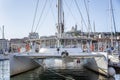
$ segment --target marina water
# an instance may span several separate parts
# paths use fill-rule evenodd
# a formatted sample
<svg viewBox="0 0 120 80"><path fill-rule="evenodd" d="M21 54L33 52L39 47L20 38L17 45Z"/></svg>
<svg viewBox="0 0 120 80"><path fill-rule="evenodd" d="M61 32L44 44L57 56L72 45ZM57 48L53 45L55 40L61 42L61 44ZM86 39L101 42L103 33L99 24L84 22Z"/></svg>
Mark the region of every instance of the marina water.
<svg viewBox="0 0 120 80"><path fill-rule="evenodd" d="M83 69L77 72L76 71L71 69L72 70L66 70L68 69L63 70L59 70L52 67L49 67L52 66L51 64L55 64L51 61L53 60L48 60L45 62L48 62L49 68L41 67L38 68L24 73L11 77L10 80L120 80L120 74L116 74L114 77L108 78L106 77L91 71L86 69Z"/></svg>
<svg viewBox="0 0 120 80"><path fill-rule="evenodd" d="M97 74L91 71L87 70L86 70L85 74L83 71L78 72L80 73L75 73L74 70L71 70L66 73L56 72L58 71L52 68L48 69L44 69L43 67L40 67L36 69L30 71L17 75L10 78L10 71L9 64L9 60L0 60L0 80L120 80L120 74L117 74L113 77L115 78L108 78L104 76ZM77 74L79 74L82 76L77 76Z"/></svg>
<svg viewBox="0 0 120 80"><path fill-rule="evenodd" d="M9 60L7 60L1 59L0 62L0 80L10 80L10 71Z"/></svg>
<svg viewBox="0 0 120 80"><path fill-rule="evenodd" d="M62 76L64 75L61 76L48 70L44 71L43 72L41 67L36 69L22 74L12 77L11 80L120 80L120 74L116 74L115 77L116 78L107 78L101 75L93 73L94 72L89 71L87 71L89 72L85 74L87 75L77 76L71 75L67 74L69 75L66 75ZM87 76L88 73L88 75L91 74L91 77Z"/></svg>

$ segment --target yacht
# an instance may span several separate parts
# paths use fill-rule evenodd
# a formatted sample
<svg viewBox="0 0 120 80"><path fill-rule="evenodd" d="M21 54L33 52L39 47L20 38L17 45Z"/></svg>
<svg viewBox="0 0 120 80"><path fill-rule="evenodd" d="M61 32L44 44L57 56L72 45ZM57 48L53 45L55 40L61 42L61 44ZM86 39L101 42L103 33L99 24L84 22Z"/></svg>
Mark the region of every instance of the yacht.
<svg viewBox="0 0 120 80"><path fill-rule="evenodd" d="M83 50L82 47L66 47L68 48L61 46L61 44L63 39L64 27L64 13L62 9L62 0L58 0L58 6L57 4L58 10L58 18L57 31L58 29L57 38L57 47L53 48L43 47L45 48L40 48L39 53L33 52L18 53L16 53L10 56L10 69L11 75L15 75L20 73L23 72L27 71L34 68L38 67L39 65L44 67L47 69L51 68L51 67L56 69L57 67L57 70L76 70L73 72L78 72L78 71L83 69L84 68L91 70L98 73L102 74L106 76L108 76L110 75L108 70L108 66L107 57L106 58L104 54L107 54L103 52L91 52L88 45L88 48ZM35 58L39 58L41 61L42 62L38 64L38 63ZM49 61L49 59L52 59L53 61L51 64ZM89 45L89 41L87 44ZM36 50L31 50L34 51ZM35 48L34 46L33 48ZM34 41L33 42L34 44Z"/></svg>

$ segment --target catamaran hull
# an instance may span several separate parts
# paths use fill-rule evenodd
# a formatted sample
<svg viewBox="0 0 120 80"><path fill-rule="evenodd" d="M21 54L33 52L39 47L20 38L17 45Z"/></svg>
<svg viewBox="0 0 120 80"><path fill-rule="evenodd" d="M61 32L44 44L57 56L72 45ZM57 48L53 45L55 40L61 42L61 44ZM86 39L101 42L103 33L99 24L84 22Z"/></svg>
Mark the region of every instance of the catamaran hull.
<svg viewBox="0 0 120 80"><path fill-rule="evenodd" d="M99 53L101 52L97 53L96 52L88 53L90 54L83 52L85 53L82 52L80 48L63 48L65 49L60 49L61 51L57 54L59 54L63 53L61 52L65 50L70 54L68 55L79 55L77 56L76 57L80 58L78 57L82 57L85 59L81 61L85 64L83 66L91 70L104 75L107 76L108 76L108 63L106 57L107 56L106 53ZM44 49L44 51L43 49L44 53L48 53L47 52L51 53L55 53L56 51L56 49ZM93 54L97 55L98 55L98 56L93 56L95 55ZM99 56L99 55L103 55L101 56ZM81 56L79 56L80 55L81 53Z"/></svg>
<svg viewBox="0 0 120 80"><path fill-rule="evenodd" d="M33 69L39 67L39 64L32 59L31 59L27 57L17 57L13 55L10 55L9 60L10 58L10 76L12 76L25 72Z"/></svg>
<svg viewBox="0 0 120 80"><path fill-rule="evenodd" d="M87 59L86 63L87 62L84 66L86 68L90 70L103 75L108 76L108 66L106 61L102 61L101 59L100 62L98 58L93 58L91 59Z"/></svg>

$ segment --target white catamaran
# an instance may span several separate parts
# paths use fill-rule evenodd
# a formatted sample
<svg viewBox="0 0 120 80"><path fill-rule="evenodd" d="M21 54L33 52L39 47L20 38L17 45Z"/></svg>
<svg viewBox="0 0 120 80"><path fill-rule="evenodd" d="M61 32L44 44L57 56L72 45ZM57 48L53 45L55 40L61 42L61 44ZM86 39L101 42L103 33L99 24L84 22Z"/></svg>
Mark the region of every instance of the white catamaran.
<svg viewBox="0 0 120 80"><path fill-rule="evenodd" d="M82 52L84 51L80 48L82 47L70 48L62 48L61 45L61 40L64 40L62 34L63 36L64 28L64 13L62 7L63 9L62 4L62 0L58 0L58 6L57 4L58 10L58 23L57 28L58 32L57 37L57 47L55 48L42 48L40 49L40 53L30 52L20 53L22 54L17 53L10 55L10 69L11 75L15 75L28 70L38 67L39 65L36 60L35 58L38 58L42 60L43 62L40 63L41 66L46 60L46 59L55 58L55 60L52 66L55 67L57 66L58 69L64 69L62 70L66 69L70 70L71 69L75 69L77 71L81 69L81 66L91 70L97 72L106 76L110 76L109 75L113 76L113 74L109 71L108 70L109 66L108 68L108 64L107 57L103 54L107 54L103 52L90 52L90 50L87 50L87 52ZM111 71L111 68L110 69Z"/></svg>

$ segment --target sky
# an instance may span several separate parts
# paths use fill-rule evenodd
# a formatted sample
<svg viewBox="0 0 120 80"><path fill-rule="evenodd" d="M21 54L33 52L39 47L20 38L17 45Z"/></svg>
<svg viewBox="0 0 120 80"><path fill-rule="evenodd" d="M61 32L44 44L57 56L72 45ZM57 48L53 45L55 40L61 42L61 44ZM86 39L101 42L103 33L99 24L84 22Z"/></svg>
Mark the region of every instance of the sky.
<svg viewBox="0 0 120 80"><path fill-rule="evenodd" d="M7 39L16 38L20 38L27 37L31 31L34 17L35 13L36 3L37 5L37 0L0 0L0 38L2 38L2 27L4 24L5 28L5 38ZM33 32L35 31L39 33L40 36L45 36L54 35L56 31L57 32L56 28L57 20L57 10L56 6L57 4L57 0L39 0L39 2L36 16L35 21L33 28ZM113 25L111 22L110 12L109 7L109 0L86 0L87 4L88 4L87 7L89 7L89 14L91 26L93 32L93 25L95 22L95 30L99 32L106 32L111 31L111 25ZM70 28L76 24L78 25L78 29L80 30L87 31L87 29L83 22L83 21L81 18L78 8L76 7L75 0L63 0L63 9L65 16L65 31L68 31L72 29ZM112 0L113 2L113 9L115 17L116 27L117 31L120 32L120 0ZM84 3L84 0L76 0L85 22L88 27L88 20L86 11ZM38 24L39 16L40 18L40 22L38 27L36 30L36 25ZM44 8L44 6L46 2L46 6ZM114 31L113 29L112 31Z"/></svg>

